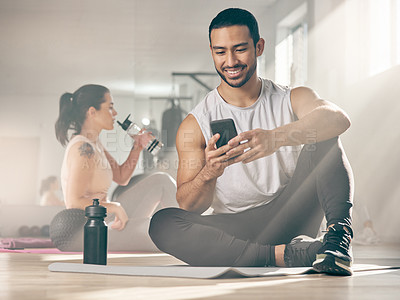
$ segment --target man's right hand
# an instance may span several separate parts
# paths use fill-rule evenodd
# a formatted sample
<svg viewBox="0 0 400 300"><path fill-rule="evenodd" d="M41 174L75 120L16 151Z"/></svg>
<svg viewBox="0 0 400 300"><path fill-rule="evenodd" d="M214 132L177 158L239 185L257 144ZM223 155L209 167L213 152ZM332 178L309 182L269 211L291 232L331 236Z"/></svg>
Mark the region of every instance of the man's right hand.
<svg viewBox="0 0 400 300"><path fill-rule="evenodd" d="M232 143L216 149L216 143L220 137L219 133L211 137L207 144L202 133L201 129L193 115L189 114L183 121L178 130L176 142L179 159L179 163L177 175L177 190L176 197L179 204L180 208L201 214L207 210L211 205L214 198L215 191L216 179L223 174L225 168L233 163L232 158L225 153L239 144Z"/></svg>
<svg viewBox="0 0 400 300"><path fill-rule="evenodd" d="M206 180L211 180L216 178L222 175L226 167L227 167L235 162L230 157L226 155L226 152L238 146L238 144L230 145L228 144L216 149L216 143L220 137L220 134L216 133L208 142L208 144L205 149L205 153L206 163L203 169L203 175Z"/></svg>

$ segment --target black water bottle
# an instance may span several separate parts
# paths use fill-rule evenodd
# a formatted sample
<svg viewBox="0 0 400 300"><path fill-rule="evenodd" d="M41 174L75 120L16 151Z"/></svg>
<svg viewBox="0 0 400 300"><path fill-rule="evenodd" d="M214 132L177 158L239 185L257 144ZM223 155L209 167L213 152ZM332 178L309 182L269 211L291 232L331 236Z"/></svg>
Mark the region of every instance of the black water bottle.
<svg viewBox="0 0 400 300"><path fill-rule="evenodd" d="M87 217L87 221L84 227L84 238L83 261L84 264L90 264L107 265L107 226L104 221L104 219L106 216L106 208L100 205L98 199L93 199L93 205L85 207L85 216Z"/></svg>

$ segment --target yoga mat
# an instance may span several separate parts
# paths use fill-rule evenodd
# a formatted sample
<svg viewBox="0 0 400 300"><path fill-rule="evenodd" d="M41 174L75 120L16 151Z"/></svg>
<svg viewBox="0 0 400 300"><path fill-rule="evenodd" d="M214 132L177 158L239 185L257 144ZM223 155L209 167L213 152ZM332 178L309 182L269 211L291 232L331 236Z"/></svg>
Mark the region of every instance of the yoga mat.
<svg viewBox="0 0 400 300"><path fill-rule="evenodd" d="M26 248L22 249L14 248L16 249L10 248L12 249L6 248L4 249L0 249L0 253L27 253L46 254L82 254L82 252L63 252L56 248Z"/></svg>
<svg viewBox="0 0 400 300"><path fill-rule="evenodd" d="M72 263L61 263L57 262L49 265L48 270L55 272L90 273L95 274L119 275L136 276L147 276L185 278L210 279L223 278L234 278L263 277L313 274L317 273L310 267L291 268L250 267L203 267L181 266L120 266L106 265L108 266ZM356 265L353 266L353 272L390 269L400 269L400 267L371 265Z"/></svg>
<svg viewBox="0 0 400 300"><path fill-rule="evenodd" d="M14 249L33 248L52 248L55 246L49 238L39 238L25 237L23 238L4 238L0 239L0 248L9 249Z"/></svg>
<svg viewBox="0 0 400 300"><path fill-rule="evenodd" d="M36 248L12 249L6 248L4 249L0 248L0 253L26 253L47 254L72 254L83 255L83 252L70 252L62 251L56 248ZM147 254L151 255L155 254L160 255L161 253L157 252L153 252L131 251L109 251L108 254L142 254L146 255ZM165 254L163 254L163 256L168 256Z"/></svg>

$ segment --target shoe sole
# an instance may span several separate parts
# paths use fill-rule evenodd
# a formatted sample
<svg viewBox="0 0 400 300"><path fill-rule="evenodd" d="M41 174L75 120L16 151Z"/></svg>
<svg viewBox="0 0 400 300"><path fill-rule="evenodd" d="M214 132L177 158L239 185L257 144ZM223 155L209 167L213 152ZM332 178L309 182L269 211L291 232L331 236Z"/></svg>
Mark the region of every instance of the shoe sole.
<svg viewBox="0 0 400 300"><path fill-rule="evenodd" d="M351 269L351 262L340 259L332 255L326 254L318 254L316 260L313 264L313 269L318 272L320 273L324 273L332 275L345 276L351 276L353 273Z"/></svg>

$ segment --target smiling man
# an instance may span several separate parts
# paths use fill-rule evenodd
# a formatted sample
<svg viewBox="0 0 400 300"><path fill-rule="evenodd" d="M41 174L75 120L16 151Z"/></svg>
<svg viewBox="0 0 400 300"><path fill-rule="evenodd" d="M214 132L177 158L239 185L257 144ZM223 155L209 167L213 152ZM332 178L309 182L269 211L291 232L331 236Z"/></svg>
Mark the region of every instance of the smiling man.
<svg viewBox="0 0 400 300"><path fill-rule="evenodd" d="M279 85L267 79L259 78L257 74L257 57L263 54L265 42L259 35L257 20L249 11L231 7L219 13L212 21L209 27L210 48L216 70L222 79L220 85L212 91L190 113L181 124L177 136L177 147L179 158L177 200L180 207L161 210L153 216L149 231L151 237L159 249L192 265L201 266L312 266L316 271L338 275L351 275L352 259L350 245L352 236L351 215L353 182L351 170L338 136L348 129L350 122L346 114L339 107L319 97L312 89L304 87L291 88ZM228 144L217 148L216 143L221 135L211 133L210 122L221 119L232 119L239 135L231 139ZM322 239L313 239L317 234L324 215L326 219L328 230ZM212 215L201 215L210 208L214 209Z"/></svg>

